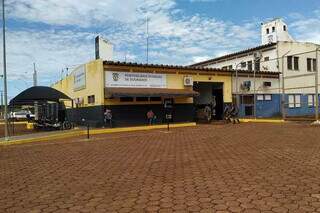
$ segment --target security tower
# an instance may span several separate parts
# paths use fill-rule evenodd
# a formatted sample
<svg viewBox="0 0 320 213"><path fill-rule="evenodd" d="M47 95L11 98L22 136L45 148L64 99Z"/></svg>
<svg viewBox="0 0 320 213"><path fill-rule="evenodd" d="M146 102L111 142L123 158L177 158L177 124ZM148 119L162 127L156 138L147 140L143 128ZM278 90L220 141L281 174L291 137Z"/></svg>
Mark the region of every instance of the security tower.
<svg viewBox="0 0 320 213"><path fill-rule="evenodd" d="M261 27L262 45L263 45L271 43L275 43L279 41L294 41L294 40L290 35L288 32L288 26L279 18L274 19L274 20L264 23L260 24L262 25Z"/></svg>

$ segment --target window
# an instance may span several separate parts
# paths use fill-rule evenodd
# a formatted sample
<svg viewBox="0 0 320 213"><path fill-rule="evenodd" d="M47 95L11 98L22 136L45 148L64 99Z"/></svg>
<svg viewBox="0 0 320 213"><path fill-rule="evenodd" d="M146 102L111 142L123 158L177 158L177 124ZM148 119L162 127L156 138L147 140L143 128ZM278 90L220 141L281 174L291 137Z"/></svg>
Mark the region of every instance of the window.
<svg viewBox="0 0 320 213"><path fill-rule="evenodd" d="M264 96L262 95L257 95L257 100L259 101L263 101L264 100Z"/></svg>
<svg viewBox="0 0 320 213"><path fill-rule="evenodd" d="M292 61L293 57L292 56L288 56L287 59L287 66L288 70L292 70Z"/></svg>
<svg viewBox="0 0 320 213"><path fill-rule="evenodd" d="M159 102L157 101L162 101L161 97L152 97L151 96L150 101Z"/></svg>
<svg viewBox="0 0 320 213"><path fill-rule="evenodd" d="M289 108L297 108L301 107L301 95L290 95L288 96L289 102Z"/></svg>
<svg viewBox="0 0 320 213"><path fill-rule="evenodd" d="M149 100L149 98L147 97L136 97L136 101L139 102L148 102Z"/></svg>
<svg viewBox="0 0 320 213"><path fill-rule="evenodd" d="M264 60L265 61L269 61L270 58L269 57L265 57Z"/></svg>
<svg viewBox="0 0 320 213"><path fill-rule="evenodd" d="M317 68L317 64L316 59L308 58L307 59L307 71L311 72L313 71L315 72Z"/></svg>
<svg viewBox="0 0 320 213"><path fill-rule="evenodd" d="M252 61L248 61L247 63L248 67L248 70L251 71L252 71L252 67L253 69L252 65Z"/></svg>
<svg viewBox="0 0 320 213"><path fill-rule="evenodd" d="M230 64L228 67L229 70L232 70L233 68L232 64L231 66Z"/></svg>
<svg viewBox="0 0 320 213"><path fill-rule="evenodd" d="M260 60L256 60L254 64L255 68L255 71L260 71Z"/></svg>
<svg viewBox="0 0 320 213"><path fill-rule="evenodd" d="M269 32L269 28L266 29L266 34L267 34L271 33Z"/></svg>
<svg viewBox="0 0 320 213"><path fill-rule="evenodd" d="M133 98L131 97L120 97L120 102L133 102Z"/></svg>
<svg viewBox="0 0 320 213"><path fill-rule="evenodd" d="M315 95L311 94L309 95L308 96L308 106L311 107L315 106L315 100L316 102L315 97Z"/></svg>
<svg viewBox="0 0 320 213"><path fill-rule="evenodd" d="M272 27L272 32L275 32L275 27Z"/></svg>
<svg viewBox="0 0 320 213"><path fill-rule="evenodd" d="M307 71L310 71L311 73L312 69L312 59L311 58L307 58Z"/></svg>
<svg viewBox="0 0 320 213"><path fill-rule="evenodd" d="M287 59L287 66L288 70L299 70L299 57L288 56Z"/></svg>
<svg viewBox="0 0 320 213"><path fill-rule="evenodd" d="M285 31L287 31L287 28L285 24L283 27L284 32Z"/></svg>
<svg viewBox="0 0 320 213"><path fill-rule="evenodd" d="M267 101L271 101L272 99L272 95L271 94L268 94L264 95L264 100Z"/></svg>
<svg viewBox="0 0 320 213"><path fill-rule="evenodd" d="M272 99L272 95L270 94L267 94L263 95L257 95L257 100L260 101L271 101Z"/></svg>
<svg viewBox="0 0 320 213"><path fill-rule="evenodd" d="M299 70L299 57L294 57L294 70Z"/></svg>
<svg viewBox="0 0 320 213"><path fill-rule="evenodd" d="M88 104L94 104L95 102L95 95L90 95L92 96L88 96Z"/></svg>
<svg viewBox="0 0 320 213"><path fill-rule="evenodd" d="M225 67L223 67L221 68L225 70L229 68L227 66L223 66Z"/></svg>
<svg viewBox="0 0 320 213"><path fill-rule="evenodd" d="M241 68L245 68L246 66L246 62L241 62Z"/></svg>

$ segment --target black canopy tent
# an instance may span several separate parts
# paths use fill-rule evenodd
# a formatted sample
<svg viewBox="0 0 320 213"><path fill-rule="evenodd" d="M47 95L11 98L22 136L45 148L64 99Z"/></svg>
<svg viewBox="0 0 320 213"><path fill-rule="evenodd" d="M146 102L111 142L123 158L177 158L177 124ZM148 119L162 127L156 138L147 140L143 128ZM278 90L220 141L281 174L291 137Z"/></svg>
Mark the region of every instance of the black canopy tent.
<svg viewBox="0 0 320 213"><path fill-rule="evenodd" d="M68 100L72 101L72 99L63 93L55 89L50 87L40 86L35 86L25 90L12 99L9 104L11 106L24 105L28 104L32 104L35 102L47 102L49 101L58 103L61 100Z"/></svg>
<svg viewBox="0 0 320 213"><path fill-rule="evenodd" d="M25 90L12 99L9 103L10 111L16 107L19 106L31 105L35 105L35 103L38 107L42 106L46 106L56 104L56 108L57 116L55 117L58 121L65 120L66 118L65 105L60 103L66 101L71 101L71 106L73 109L73 100L69 97L63 93L53 88L44 86L35 86ZM60 113L57 113L61 111L62 106L63 106L63 110L64 112L62 116L64 118L61 118ZM71 115L71 120L73 119L72 113Z"/></svg>

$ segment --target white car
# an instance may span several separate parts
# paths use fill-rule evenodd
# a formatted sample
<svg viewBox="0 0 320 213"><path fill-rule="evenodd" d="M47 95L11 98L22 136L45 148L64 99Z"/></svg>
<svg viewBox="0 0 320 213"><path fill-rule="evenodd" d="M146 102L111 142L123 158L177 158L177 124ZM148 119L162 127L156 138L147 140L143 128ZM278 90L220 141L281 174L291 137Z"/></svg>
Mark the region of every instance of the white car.
<svg viewBox="0 0 320 213"><path fill-rule="evenodd" d="M16 120L25 120L27 119L27 115L29 114L31 119L34 119L35 116L30 111L22 110L23 111L11 112L10 114L10 118Z"/></svg>

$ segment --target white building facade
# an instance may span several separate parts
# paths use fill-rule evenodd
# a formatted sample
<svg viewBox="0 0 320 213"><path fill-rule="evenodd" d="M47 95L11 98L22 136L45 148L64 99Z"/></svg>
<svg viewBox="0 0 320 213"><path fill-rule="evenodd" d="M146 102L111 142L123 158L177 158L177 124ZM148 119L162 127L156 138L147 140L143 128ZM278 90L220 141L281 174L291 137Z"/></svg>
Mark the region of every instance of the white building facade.
<svg viewBox="0 0 320 213"><path fill-rule="evenodd" d="M319 63L316 52L320 49L320 45L312 43L295 42L289 34L287 25L280 19L276 19L261 25L261 39L262 45L260 46L234 53L192 65L190 66L201 67L220 68L224 69L247 70L259 72L276 72L280 74L278 79L270 76L270 78L259 79L252 76L235 75L233 78L233 95L240 97L240 115L244 117L256 115L258 117L278 117L283 111L286 116L305 116L314 114L315 106L315 76ZM283 91L285 95L282 97Z"/></svg>

